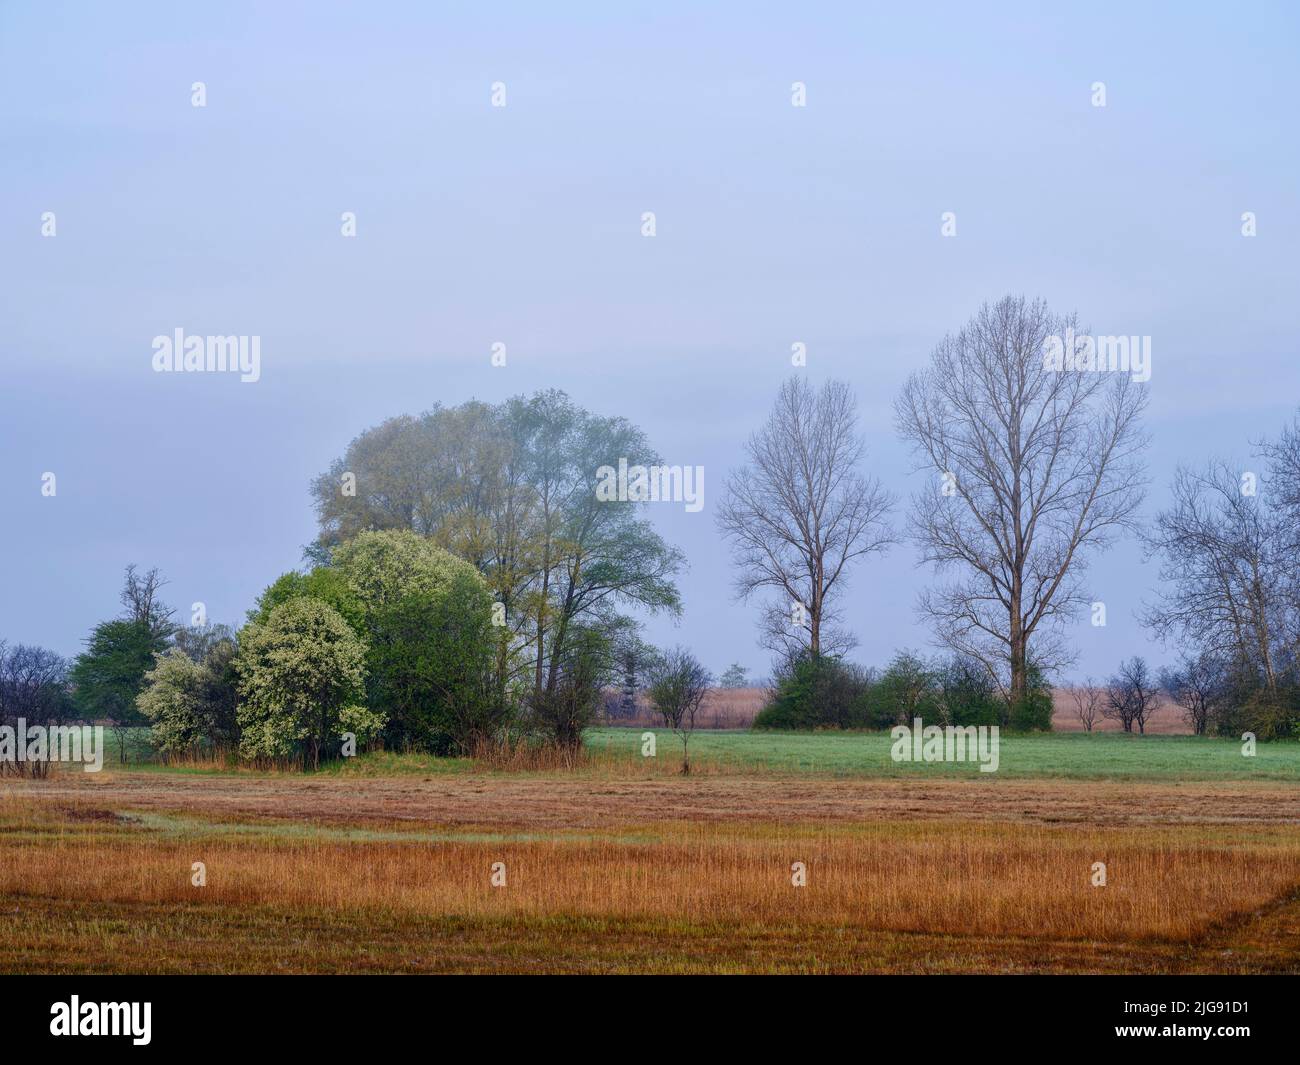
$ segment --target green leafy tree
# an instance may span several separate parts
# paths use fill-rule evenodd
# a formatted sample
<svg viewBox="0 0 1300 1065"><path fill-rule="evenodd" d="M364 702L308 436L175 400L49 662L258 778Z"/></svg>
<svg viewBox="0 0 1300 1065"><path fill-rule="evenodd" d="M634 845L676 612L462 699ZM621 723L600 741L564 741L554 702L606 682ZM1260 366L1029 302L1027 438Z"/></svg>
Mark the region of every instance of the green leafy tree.
<svg viewBox="0 0 1300 1065"><path fill-rule="evenodd" d="M921 657L909 651L897 653L872 687L867 699L867 716L872 728L889 728L899 724L909 725L918 717L925 722L938 724L943 715L941 706L939 680L935 669Z"/></svg>
<svg viewBox="0 0 1300 1065"><path fill-rule="evenodd" d="M741 663L732 663L722 675L719 680L719 686L723 688L742 688L748 686L748 676L747 671Z"/></svg>
<svg viewBox="0 0 1300 1065"><path fill-rule="evenodd" d="M491 618L491 599L483 579L469 566L462 566L442 589L414 591L379 609L371 617L370 675L372 688L377 694L376 705L389 716L389 734L401 741L441 752L472 753L479 741L490 739L508 719L508 706L497 682L494 633Z"/></svg>
<svg viewBox="0 0 1300 1065"><path fill-rule="evenodd" d="M283 758L297 755L316 768L322 753L336 749L343 732L353 732L362 743L376 735L383 727L383 716L361 705L365 676L365 647L340 614L326 603L310 598L294 598L274 608L264 622L251 622L243 631L236 663L241 701L237 717L242 730L241 751L246 757Z"/></svg>
<svg viewBox="0 0 1300 1065"><path fill-rule="evenodd" d="M153 669L145 674L144 685L136 700L140 713L152 723L151 738L156 748L168 753L178 753L193 750L205 739L205 725L202 704L205 669L178 648L171 648L159 656Z"/></svg>
<svg viewBox="0 0 1300 1065"><path fill-rule="evenodd" d="M367 621L406 596L418 593L444 594L457 576L477 574L476 568L427 539L407 530L364 531L335 548L332 555L333 565L345 580Z"/></svg>
<svg viewBox="0 0 1300 1065"><path fill-rule="evenodd" d="M1039 666L1030 661L1026 671L1026 685L1024 693L1018 697L1013 696L1008 703L1007 724L1012 730L1023 732L1052 730L1054 703L1051 686L1047 682Z"/></svg>
<svg viewBox="0 0 1300 1065"><path fill-rule="evenodd" d="M274 608L294 598L309 597L326 603L336 610L358 635L365 636L365 611L360 599L341 570L328 566L319 566L306 573L291 571L282 575L262 592L249 616L250 621L264 622Z"/></svg>
<svg viewBox="0 0 1300 1065"><path fill-rule="evenodd" d="M623 418L600 418L574 407L563 393L548 392L534 398L533 407L545 445L537 455L537 480L546 485L543 527L544 541L534 694L553 691L567 658L568 642L576 631L599 627L611 636L622 623L621 608L633 607L651 613L680 613L680 597L673 578L684 562L680 551L669 546L642 515L641 503L601 499L596 492L597 470L626 458L628 465L650 466L661 462L642 432Z"/></svg>
<svg viewBox="0 0 1300 1065"><path fill-rule="evenodd" d="M369 704L385 716L391 741L436 750L468 750L479 739L493 732L506 716L508 700L496 671L497 636L492 623L492 599L486 582L474 566L410 530L365 531L333 549L333 565L356 603L368 644Z"/></svg>
<svg viewBox="0 0 1300 1065"><path fill-rule="evenodd" d="M147 672L153 667L155 655L165 650L167 637L147 624L132 620L119 619L100 623L92 631L85 650L75 661L69 677L78 714L87 719L107 722L117 738L120 760L126 762L126 741L131 729L149 724L135 705Z"/></svg>
<svg viewBox="0 0 1300 1065"><path fill-rule="evenodd" d="M449 550L482 572L504 623L495 627L497 687L526 694L531 702L557 690L575 663L568 646L579 632L601 627L612 640L625 621L622 609L677 612L681 607L673 578L683 558L659 537L634 501L601 501L596 497L597 470L625 458L630 465L654 465L658 459L641 432L623 419L595 417L573 404L563 392L552 390L493 406L473 401L455 408L437 407L418 417L393 418L364 433L312 485L322 532L312 555L349 558L348 546L370 532L409 531ZM357 493L343 494L340 483L351 473ZM354 548L347 568L365 568Z"/></svg>
<svg viewBox="0 0 1300 1065"><path fill-rule="evenodd" d="M145 675L144 685L137 699L137 709L152 722L152 741L157 748L167 753L180 753L206 747L215 750L232 749L238 745L239 731L237 716L237 677L234 666L237 649L235 636L226 625L212 625L199 628L178 630L175 645L156 658L154 668Z"/></svg>
<svg viewBox="0 0 1300 1065"><path fill-rule="evenodd" d="M868 700L872 690L872 673L834 656L823 654L815 658L805 651L788 659L778 668L770 701L756 717L753 728L760 729L810 730L824 728L860 728L868 726Z"/></svg>
<svg viewBox="0 0 1300 1065"><path fill-rule="evenodd" d="M106 721L118 740L120 760L126 762L126 741L132 729L148 723L135 704L146 674L153 667L155 656L165 650L176 629L172 619L174 611L162 602L159 591L167 583L156 568L141 574L135 564L126 567L120 600L123 607L123 617L97 625L88 638L86 650L76 659L69 675L76 710L87 719Z"/></svg>
<svg viewBox="0 0 1300 1065"><path fill-rule="evenodd" d="M982 662L966 656L955 655L937 673L938 690L936 700L942 723L960 726L1002 726L1006 714L1006 706L992 677Z"/></svg>

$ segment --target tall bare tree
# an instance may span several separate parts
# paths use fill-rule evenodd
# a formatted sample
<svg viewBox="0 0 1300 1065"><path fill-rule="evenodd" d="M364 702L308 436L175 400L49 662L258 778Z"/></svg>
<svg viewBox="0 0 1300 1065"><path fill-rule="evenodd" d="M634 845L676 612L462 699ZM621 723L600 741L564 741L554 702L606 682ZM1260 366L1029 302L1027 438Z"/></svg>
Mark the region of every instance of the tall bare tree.
<svg viewBox="0 0 1300 1065"><path fill-rule="evenodd" d="M956 579L921 596L920 608L941 641L956 652L980 659L1013 702L1025 698L1031 664L1048 673L1071 661L1062 628L1086 598L1079 578L1090 556L1133 523L1145 484L1141 454L1147 440L1139 423L1148 396L1129 373L1051 367L1048 342L1083 335L1074 316L1054 316L1043 302L1010 297L982 308L958 334L947 336L933 351L929 367L911 375L895 405L900 435L912 445L917 470L932 474L928 489L914 497L910 525L923 560Z"/></svg>
<svg viewBox="0 0 1300 1065"><path fill-rule="evenodd" d="M1281 565L1277 577L1282 583L1285 606L1280 635L1292 664L1292 684L1297 682L1296 672L1300 670L1300 564L1295 560L1300 559L1300 416L1296 416L1277 440L1260 442L1257 446L1261 454L1269 460L1269 468L1265 486L1270 508L1276 517L1276 538Z"/></svg>
<svg viewBox="0 0 1300 1065"><path fill-rule="evenodd" d="M852 637L831 627L840 617L838 599L852 564L894 542L887 520L894 499L876 481L860 472L867 448L857 429L856 399L847 383L829 380L817 391L803 378L795 375L782 386L767 422L747 442L748 464L730 473L717 519L718 528L731 543L738 575L735 582L738 596L745 601L761 590L776 591L777 599L764 613L764 645L786 656L805 650L814 657L846 650L853 645Z"/></svg>
<svg viewBox="0 0 1300 1065"><path fill-rule="evenodd" d="M1290 518L1292 535L1300 538L1300 416L1296 416L1285 428L1277 440L1264 440L1257 444L1258 450L1270 460L1269 492L1275 506Z"/></svg>

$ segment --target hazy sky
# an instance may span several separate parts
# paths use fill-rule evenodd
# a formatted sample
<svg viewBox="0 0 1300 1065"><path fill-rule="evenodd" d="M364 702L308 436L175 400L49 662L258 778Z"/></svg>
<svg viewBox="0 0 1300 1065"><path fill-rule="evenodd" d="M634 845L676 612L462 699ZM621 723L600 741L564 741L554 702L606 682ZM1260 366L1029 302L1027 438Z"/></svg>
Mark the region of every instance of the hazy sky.
<svg viewBox="0 0 1300 1065"><path fill-rule="evenodd" d="M712 521L725 476L790 371L790 344L807 343L810 379L845 378L857 389L873 472L902 496L918 486L892 429L891 403L904 377L984 302L1008 293L1038 295L1102 333L1152 336L1150 514L1163 504L1176 462L1250 453L1249 440L1278 430L1300 404L1297 186L1300 17L1294 4L1043 5L679 4L58 4L0 3L0 542L8 569L0 599L0 637L75 653L92 624L113 614L125 564L162 567L172 604L234 623L316 533L307 484L362 430L393 414L559 386L595 413L625 415L645 429L667 462L705 466L704 511L654 504L650 517L689 557L681 622L651 622L655 641L689 643L715 671L735 659L765 673L755 609L732 601L729 559ZM901 547L855 572L847 615L866 663L929 641L913 614L915 594L932 577ZM1079 619L1079 673L1103 674L1134 651L1167 660L1131 616L1157 578L1131 540L1091 566L1090 590L1109 607L1104 630ZM261 336L261 380L152 372L152 338L180 327L188 333ZM340 236L342 212L356 212L357 237ZM941 214L956 212L957 236L940 236ZM657 236L641 237L642 212L656 212ZM807 107L790 106L794 81L807 84ZM507 367L489 365L495 341L507 344ZM1257 214L1258 237L1240 235L1245 211ZM57 496L41 496L42 473L57 474ZM491 106L492 83L505 83L507 107ZM43 213L54 212L58 236L41 236ZM191 84L202 81L207 106L191 106ZM1093 107L1093 82L1105 83L1106 107Z"/></svg>

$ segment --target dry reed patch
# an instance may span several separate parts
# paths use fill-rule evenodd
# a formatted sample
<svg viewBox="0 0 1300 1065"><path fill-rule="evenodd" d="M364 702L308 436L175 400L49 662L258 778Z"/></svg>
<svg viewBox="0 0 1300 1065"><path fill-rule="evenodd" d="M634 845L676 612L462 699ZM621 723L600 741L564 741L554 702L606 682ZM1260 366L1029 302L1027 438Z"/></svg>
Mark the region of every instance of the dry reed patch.
<svg viewBox="0 0 1300 1065"><path fill-rule="evenodd" d="M707 692L696 718L696 726L702 729L748 729L768 701L770 692L766 687L750 687L741 688L713 688ZM645 692L637 692L636 697L636 711L633 715L611 717L606 724L638 728L664 728L664 717L655 710Z"/></svg>
<svg viewBox="0 0 1300 1065"><path fill-rule="evenodd" d="M80 822L68 830L0 837L0 896L21 906L25 900L79 900L92 910L97 905L137 904L241 910L269 906L297 913L342 912L480 920L578 918L663 921L690 925L781 922L890 932L1131 942L1139 940L1183 941L1279 898L1300 887L1300 829L1240 833L1206 828L1090 830L966 824L800 826L661 823L643 827L652 842L596 838L533 841L323 842L286 838L238 842L197 829L191 838L159 837L139 828L103 832L95 822ZM1091 865L1099 860L1108 865L1109 886L1094 889L1089 882ZM791 862L807 863L808 887L791 886ZM208 886L191 886L191 862L206 863ZM492 888L489 879L495 862L505 862L507 886Z"/></svg>

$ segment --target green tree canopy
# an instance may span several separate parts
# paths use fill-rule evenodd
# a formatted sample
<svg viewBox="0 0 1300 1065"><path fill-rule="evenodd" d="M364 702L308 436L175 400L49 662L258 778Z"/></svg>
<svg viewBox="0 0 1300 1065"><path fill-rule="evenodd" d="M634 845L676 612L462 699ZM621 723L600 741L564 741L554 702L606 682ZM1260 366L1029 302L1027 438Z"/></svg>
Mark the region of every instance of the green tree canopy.
<svg viewBox="0 0 1300 1065"><path fill-rule="evenodd" d="M251 622L242 633L236 666L241 698L238 715L242 731L241 750L248 757L279 758L302 755L310 765L317 766L322 753L337 749L343 732L353 732L362 743L376 734L383 726L383 716L360 705L365 677L365 646L336 610L319 600L299 596L273 608L265 622Z"/></svg>
<svg viewBox="0 0 1300 1065"><path fill-rule="evenodd" d="M343 578L359 606L363 616L369 621L407 596L418 594L441 596L460 578L470 579L486 595L487 587L473 566L449 553L430 540L408 530L365 531L335 548L332 557L334 568Z"/></svg>
<svg viewBox="0 0 1300 1065"><path fill-rule="evenodd" d="M174 753L193 750L203 741L205 734L202 703L205 672L202 665L194 661L181 649L173 647L159 656L153 669L145 674L145 683L137 698L138 709L152 724L152 740L161 751Z"/></svg>
<svg viewBox="0 0 1300 1065"><path fill-rule="evenodd" d="M482 572L495 602L501 603L504 624L496 628L498 687L515 689L535 704L543 693L555 691L574 662L568 651L578 632L598 627L611 636L622 624L625 609L677 612L681 607L674 579L683 557L653 530L638 502L597 499L598 470L624 459L631 465L656 465L659 459L642 432L624 419L595 416L575 405L562 391L548 390L493 406L473 401L454 408L437 407L417 417L393 418L361 434L312 486L321 528L314 556L344 563L366 600L387 595L381 582L373 584L364 556L379 542L365 538L401 529L439 544Z"/></svg>
<svg viewBox="0 0 1300 1065"><path fill-rule="evenodd" d="M147 624L133 620L119 619L100 623L92 631L85 650L75 661L69 675L75 705L79 714L87 719L107 721L117 732L121 759L125 761L125 739L128 728L148 723L135 705L146 674L153 666L155 655L165 650L167 637Z"/></svg>
<svg viewBox="0 0 1300 1065"><path fill-rule="evenodd" d="M490 739L507 718L507 704L497 682L490 595L481 577L467 565L438 591L416 590L372 613L372 636L369 662L374 704L389 717L389 734L397 743L409 743L441 752L469 753L480 740Z"/></svg>
<svg viewBox="0 0 1300 1065"><path fill-rule="evenodd" d="M294 598L309 597L328 604L343 617L358 635L365 635L365 612L360 599L341 570L327 566L318 566L307 573L291 571L282 575L263 591L249 615L248 621L264 622L274 608Z"/></svg>
<svg viewBox="0 0 1300 1065"><path fill-rule="evenodd" d="M145 675L143 688L137 698L137 708L152 724L152 741L161 751L179 753L205 746L215 749L228 749L237 746L239 737L237 714L237 678L234 666L237 649L236 637L224 624L178 630L175 645L156 657L154 668Z"/></svg>

